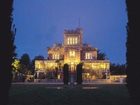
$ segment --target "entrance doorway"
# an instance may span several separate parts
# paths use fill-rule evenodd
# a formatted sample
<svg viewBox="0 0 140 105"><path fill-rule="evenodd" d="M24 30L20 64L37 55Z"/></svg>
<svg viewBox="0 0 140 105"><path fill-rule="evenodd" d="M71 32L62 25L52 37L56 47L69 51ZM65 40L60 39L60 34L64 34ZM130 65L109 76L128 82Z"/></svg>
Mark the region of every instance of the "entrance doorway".
<svg viewBox="0 0 140 105"><path fill-rule="evenodd" d="M69 74L69 79L70 81L69 80L70 84L74 84L76 81L76 64L74 63L70 63L69 73L70 75Z"/></svg>

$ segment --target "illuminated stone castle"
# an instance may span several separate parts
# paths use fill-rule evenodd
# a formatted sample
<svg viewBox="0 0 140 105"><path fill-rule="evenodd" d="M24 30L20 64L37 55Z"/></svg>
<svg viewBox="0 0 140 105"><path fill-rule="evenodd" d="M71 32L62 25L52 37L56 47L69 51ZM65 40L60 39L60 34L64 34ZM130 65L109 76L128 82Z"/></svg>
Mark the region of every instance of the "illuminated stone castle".
<svg viewBox="0 0 140 105"><path fill-rule="evenodd" d="M43 60L36 60L35 63L35 69L37 73L44 73L46 74L51 72L52 73L56 71L56 68L59 72L58 78L61 78L62 70L63 65L67 63L69 66L69 71L71 72L75 72L77 64L82 63L83 63L83 79L88 79L103 78L103 76L109 76L109 72L110 64L109 60L97 60L97 48L93 48L91 45L87 44L83 44L83 39L82 37L83 33L81 28L78 28L74 30L64 30L64 42L61 44L55 44L51 47L48 47L48 55L47 59Z"/></svg>

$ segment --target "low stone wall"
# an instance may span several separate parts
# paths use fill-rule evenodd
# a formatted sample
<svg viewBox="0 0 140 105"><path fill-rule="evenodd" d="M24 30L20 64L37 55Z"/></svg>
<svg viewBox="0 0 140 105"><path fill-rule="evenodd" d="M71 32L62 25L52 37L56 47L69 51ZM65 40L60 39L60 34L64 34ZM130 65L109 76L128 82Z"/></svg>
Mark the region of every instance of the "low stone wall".
<svg viewBox="0 0 140 105"><path fill-rule="evenodd" d="M127 75L110 75L110 80L114 82L121 82L122 83L126 82L126 79Z"/></svg>

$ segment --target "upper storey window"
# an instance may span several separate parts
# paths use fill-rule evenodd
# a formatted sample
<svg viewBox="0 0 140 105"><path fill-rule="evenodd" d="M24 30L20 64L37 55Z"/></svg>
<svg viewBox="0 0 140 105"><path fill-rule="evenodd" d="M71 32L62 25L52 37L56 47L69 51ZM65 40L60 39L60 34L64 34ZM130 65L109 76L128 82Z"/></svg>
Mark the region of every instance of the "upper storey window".
<svg viewBox="0 0 140 105"><path fill-rule="evenodd" d="M85 59L92 59L92 53L85 53Z"/></svg>
<svg viewBox="0 0 140 105"><path fill-rule="evenodd" d="M76 36L75 40L75 44L78 44L78 38Z"/></svg>
<svg viewBox="0 0 140 105"><path fill-rule="evenodd" d="M52 59L60 59L60 55L58 54L54 54L52 57Z"/></svg>
<svg viewBox="0 0 140 105"><path fill-rule="evenodd" d="M67 44L69 45L73 45L78 44L78 38L76 37L68 37L67 40Z"/></svg>

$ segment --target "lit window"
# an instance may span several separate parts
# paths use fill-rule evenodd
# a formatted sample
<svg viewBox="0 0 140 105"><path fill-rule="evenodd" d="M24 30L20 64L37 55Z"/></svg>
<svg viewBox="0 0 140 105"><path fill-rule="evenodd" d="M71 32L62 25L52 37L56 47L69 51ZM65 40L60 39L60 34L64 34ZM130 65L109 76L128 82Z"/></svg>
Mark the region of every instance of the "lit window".
<svg viewBox="0 0 140 105"><path fill-rule="evenodd" d="M71 51L69 52L70 56L71 57L75 57L75 51Z"/></svg>
<svg viewBox="0 0 140 105"><path fill-rule="evenodd" d="M75 42L74 38L72 38L72 44L76 43Z"/></svg>
<svg viewBox="0 0 140 105"><path fill-rule="evenodd" d="M75 44L77 44L78 43L77 36L75 39Z"/></svg>
<svg viewBox="0 0 140 105"><path fill-rule="evenodd" d="M60 56L59 55L58 53L56 59L59 59Z"/></svg>
<svg viewBox="0 0 140 105"><path fill-rule="evenodd" d="M41 65L37 64L37 68L40 68L40 66Z"/></svg>
<svg viewBox="0 0 140 105"><path fill-rule="evenodd" d="M52 59L55 59L55 55L54 56L53 54Z"/></svg>
<svg viewBox="0 0 140 105"><path fill-rule="evenodd" d="M90 58L88 59L92 59L92 53L90 53Z"/></svg>
<svg viewBox="0 0 140 105"><path fill-rule="evenodd" d="M52 58L53 59L59 59L60 57L60 55L58 54L54 54Z"/></svg>
<svg viewBox="0 0 140 105"><path fill-rule="evenodd" d="M76 37L68 37L67 40L67 44L69 45L73 45L78 43L78 38Z"/></svg>
<svg viewBox="0 0 140 105"><path fill-rule="evenodd" d="M92 53L85 53L85 59L92 59Z"/></svg>
<svg viewBox="0 0 140 105"><path fill-rule="evenodd" d="M70 44L72 44L72 38L70 38Z"/></svg>
<svg viewBox="0 0 140 105"><path fill-rule="evenodd" d="M57 54L55 54L55 59L57 59Z"/></svg>
<svg viewBox="0 0 140 105"><path fill-rule="evenodd" d="M41 69L41 65L39 64L38 63L38 68Z"/></svg>
<svg viewBox="0 0 140 105"><path fill-rule="evenodd" d="M88 53L85 53L85 59L88 59Z"/></svg>

